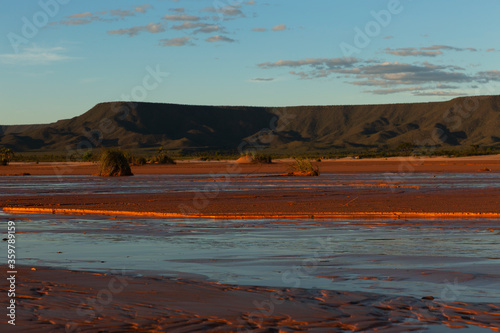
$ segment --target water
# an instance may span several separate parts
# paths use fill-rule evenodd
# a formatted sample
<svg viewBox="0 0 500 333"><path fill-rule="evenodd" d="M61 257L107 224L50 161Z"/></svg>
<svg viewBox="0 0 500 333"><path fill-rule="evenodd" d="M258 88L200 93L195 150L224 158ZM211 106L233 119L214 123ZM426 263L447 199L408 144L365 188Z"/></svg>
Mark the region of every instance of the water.
<svg viewBox="0 0 500 333"><path fill-rule="evenodd" d="M138 175L133 177L117 178L109 178L86 176L40 176L18 177L0 177L0 196L15 195L57 195L74 194L95 195L118 194L196 192L210 191L214 189L214 182L218 183L216 188L225 191L237 192L242 191L257 191L262 192L280 190L302 191L318 189L327 191L327 189L353 191L360 188L385 189L395 186L410 189L461 189L500 188L500 173L477 173L449 174L445 173L431 174L424 173L398 174L387 173L383 174L367 173L365 174L325 174L318 177L287 177L285 182L283 177L256 174L248 175L226 175L216 174L212 176L202 175Z"/></svg>
<svg viewBox="0 0 500 333"><path fill-rule="evenodd" d="M129 218L111 219L107 217L40 215L13 215L1 214L0 221L15 220L17 235L17 264L50 266L78 270L104 271L125 269L142 275L191 276L231 284L369 291L378 293L421 297L430 295L445 300L500 302L500 220L396 220L392 221L296 220L219 221L200 219ZM6 251L6 242L1 242L0 251Z"/></svg>

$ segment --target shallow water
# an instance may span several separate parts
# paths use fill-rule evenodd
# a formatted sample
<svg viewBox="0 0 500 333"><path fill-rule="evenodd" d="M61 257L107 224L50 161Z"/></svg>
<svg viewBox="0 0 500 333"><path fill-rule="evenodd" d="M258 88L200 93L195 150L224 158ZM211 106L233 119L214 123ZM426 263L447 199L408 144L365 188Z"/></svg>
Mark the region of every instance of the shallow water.
<svg viewBox="0 0 500 333"><path fill-rule="evenodd" d="M213 281L233 284L368 291L379 293L420 297L431 296L443 300L473 302L500 302L500 220L400 220L388 221L298 220L218 221L199 219L128 218L112 219L107 217L42 215L9 215L2 213L0 219L2 228L6 228L6 221L15 220L17 230L17 264L51 266L79 270L105 271L126 269L142 275L157 274L169 276L196 276ZM0 242L0 251L6 254L6 242Z"/></svg>
<svg viewBox="0 0 500 333"><path fill-rule="evenodd" d="M384 174L372 173L363 174L324 174L319 177L287 177L285 183L283 177L256 174L242 175L229 175L215 174L211 176L203 175L140 175L125 178L113 177L108 178L87 176L34 176L0 177L0 196L11 195L54 195L77 194L102 195L111 194L164 193L210 191L217 189L225 191L272 191L277 189L298 191L319 189L324 190L332 189L353 190L361 188L386 189L390 187L432 189L455 189L500 188L500 173L463 173L459 174L439 173L434 174L424 173L411 173L407 174L389 173Z"/></svg>

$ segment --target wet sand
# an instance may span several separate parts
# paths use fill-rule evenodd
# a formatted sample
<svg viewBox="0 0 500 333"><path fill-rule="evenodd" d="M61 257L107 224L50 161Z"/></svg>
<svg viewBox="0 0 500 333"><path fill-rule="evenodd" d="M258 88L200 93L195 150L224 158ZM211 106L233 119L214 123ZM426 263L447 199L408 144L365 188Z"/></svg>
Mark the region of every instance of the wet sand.
<svg viewBox="0 0 500 333"><path fill-rule="evenodd" d="M74 332L99 329L103 331L191 332L196 331L230 332L327 331L379 331L383 332L424 331L438 325L456 328L472 327L466 332L496 331L500 331L500 305L496 303L455 302L402 296L389 296L373 293L292 288L237 286L206 281L197 277L162 278L154 275L137 277L127 270L126 276L52 269L38 267L34 271L24 268L19 270L18 299L18 325L15 329L0 323L1 332L44 332L61 331ZM25 211L50 213L149 216L191 216L224 219L355 217L396 219L413 217L428 218L485 218L498 217L500 213L500 188L469 188L465 189L405 187L396 182L384 186L349 188L330 188L283 190L277 187L265 192L248 190L238 192L218 191L214 196L194 192L88 195L76 194L53 195L56 191L50 188L44 189L43 195L22 195L16 194L0 196L0 207L17 213ZM325 161L318 163L323 173L390 172L403 177L408 173L455 173L500 173L500 156L481 157L453 159L446 158L407 160L393 159ZM290 160L268 165L236 165L225 162L191 162L169 166L151 165L133 168L134 174L241 174L274 177L285 171ZM0 169L0 174L65 175L91 175L97 173L97 166L92 164L50 165L41 163L37 165L16 164ZM2 269L1 304L6 296L5 269ZM439 279L453 280L453 276L440 276ZM287 177L278 177L286 182ZM336 278L327 274L325 278Z"/></svg>
<svg viewBox="0 0 500 333"><path fill-rule="evenodd" d="M279 332L306 331L310 332L377 331L382 332L423 331L437 325L445 325L451 328L466 328L473 324L472 330L460 330L467 332L482 332L482 328L500 331L500 306L493 304L479 304L460 302L444 302L427 297L421 298L388 296L372 293L290 288L274 288L230 285L183 278L139 277L122 272L111 274L84 272L76 272L39 267L35 271L27 267L18 269L18 297L16 327L0 324L1 332L82 332L86 331L123 332L127 331L156 332ZM5 272L1 272L2 295L5 294Z"/></svg>
<svg viewBox="0 0 500 333"><path fill-rule="evenodd" d="M325 160L314 163L319 166L321 173L395 172L494 172L500 172L500 155L488 155L456 158L438 157L429 158L401 157L365 159L346 158L334 160ZM132 172L137 175L144 174L201 174L222 173L226 172L248 174L256 173L279 174L286 172L293 159L280 159L271 164L240 164L236 167L228 168L228 164L233 164L234 161L212 161L206 162L194 160L178 161L176 165L154 165L132 166ZM98 173L98 167L96 163L73 162L65 163L61 162L53 163L42 162L38 164L30 163L13 162L8 166L0 166L0 175L20 175L28 173L32 175L92 175Z"/></svg>

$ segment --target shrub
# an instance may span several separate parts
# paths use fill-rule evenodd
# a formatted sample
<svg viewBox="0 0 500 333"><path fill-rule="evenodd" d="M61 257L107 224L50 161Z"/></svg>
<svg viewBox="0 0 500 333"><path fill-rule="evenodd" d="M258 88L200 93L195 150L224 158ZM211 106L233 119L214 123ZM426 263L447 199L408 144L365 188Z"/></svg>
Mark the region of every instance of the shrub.
<svg viewBox="0 0 500 333"><path fill-rule="evenodd" d="M90 150L86 151L82 156L82 161L87 162L93 162L94 160L94 155L92 151Z"/></svg>
<svg viewBox="0 0 500 333"><path fill-rule="evenodd" d="M129 163L123 152L119 150L106 150L101 153L100 160L100 167L99 176L129 176L133 175L131 171Z"/></svg>
<svg viewBox="0 0 500 333"><path fill-rule="evenodd" d="M14 152L10 149L6 148L0 148L0 165L6 166L6 164L7 166L14 156Z"/></svg>
<svg viewBox="0 0 500 333"><path fill-rule="evenodd" d="M147 161L145 157L141 156L139 157L134 157L132 160L133 164L141 166L142 165L143 165L147 164Z"/></svg>
<svg viewBox="0 0 500 333"><path fill-rule="evenodd" d="M157 152L157 155L151 160L154 162L161 164L176 164L176 162L170 157L168 155L165 151L164 153L163 147L160 147Z"/></svg>
<svg viewBox="0 0 500 333"><path fill-rule="evenodd" d="M319 176L319 169L318 167L313 165L310 160L302 159L295 159L295 161L291 166L292 170L293 171L287 175L302 176Z"/></svg>
<svg viewBox="0 0 500 333"><path fill-rule="evenodd" d="M270 155L260 154L255 154L253 157L253 162L256 163L266 164L270 164L272 163L272 159Z"/></svg>

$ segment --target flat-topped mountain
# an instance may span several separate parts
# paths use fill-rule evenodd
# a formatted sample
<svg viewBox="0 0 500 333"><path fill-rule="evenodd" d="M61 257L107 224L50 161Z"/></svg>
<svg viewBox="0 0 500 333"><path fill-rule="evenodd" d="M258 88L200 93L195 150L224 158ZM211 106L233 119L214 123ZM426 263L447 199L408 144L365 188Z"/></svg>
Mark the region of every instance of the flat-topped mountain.
<svg viewBox="0 0 500 333"><path fill-rule="evenodd" d="M126 149L143 148L163 146L168 149L207 150L218 150L235 151L241 148L259 147L282 152L289 151L300 152L336 149L372 148L386 146L393 147L406 142L418 145L441 146L467 146L474 145L500 147L500 96L460 97L446 102L373 105L272 107L239 107L197 106L170 104L119 102L101 103L79 116L49 124L31 125L0 126L0 144L16 151L60 151L79 148L83 149L98 146L118 146Z"/></svg>

